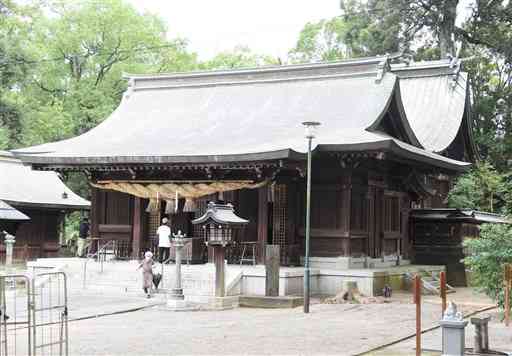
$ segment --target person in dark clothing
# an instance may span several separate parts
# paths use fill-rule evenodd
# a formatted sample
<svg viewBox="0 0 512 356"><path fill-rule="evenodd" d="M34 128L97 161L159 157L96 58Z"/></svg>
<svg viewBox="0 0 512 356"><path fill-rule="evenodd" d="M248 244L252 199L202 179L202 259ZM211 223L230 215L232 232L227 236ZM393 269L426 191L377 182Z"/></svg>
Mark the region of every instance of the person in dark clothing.
<svg viewBox="0 0 512 356"><path fill-rule="evenodd" d="M81 222L79 228L79 238L77 242L77 256L82 257L84 257L84 252L85 254L84 248L86 244L86 239L89 235L89 231L90 227L89 222L87 217L84 217Z"/></svg>

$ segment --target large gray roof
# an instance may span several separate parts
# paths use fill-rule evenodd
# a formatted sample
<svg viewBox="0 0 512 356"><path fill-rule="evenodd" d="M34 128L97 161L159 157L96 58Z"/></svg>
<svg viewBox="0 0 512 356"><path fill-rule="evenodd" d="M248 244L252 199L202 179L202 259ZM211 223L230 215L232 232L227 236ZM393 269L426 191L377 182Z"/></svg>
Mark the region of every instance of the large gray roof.
<svg viewBox="0 0 512 356"><path fill-rule="evenodd" d="M454 139L462 122L466 97L466 76L460 74L445 61L407 66L390 66L384 57L376 57L332 63L273 67L256 69L143 76L129 76L129 87L119 107L102 123L85 134L66 140L14 151L25 161L40 164L76 164L209 162L279 158L287 158L295 152L304 153L306 149L301 122L313 120L323 122L315 143L320 147L330 147L342 150L363 149L369 144L394 147L395 154L457 170L467 167L467 163L451 160L436 153L445 150ZM408 144L380 132L374 132L393 99L401 107L399 120L407 134Z"/></svg>
<svg viewBox="0 0 512 356"><path fill-rule="evenodd" d="M24 166L20 160L15 158L9 153L0 151L0 200L15 206L38 207L42 207L64 209L88 209L90 206L90 202L82 198L69 189L59 178L55 172L39 171L32 170L30 166Z"/></svg>

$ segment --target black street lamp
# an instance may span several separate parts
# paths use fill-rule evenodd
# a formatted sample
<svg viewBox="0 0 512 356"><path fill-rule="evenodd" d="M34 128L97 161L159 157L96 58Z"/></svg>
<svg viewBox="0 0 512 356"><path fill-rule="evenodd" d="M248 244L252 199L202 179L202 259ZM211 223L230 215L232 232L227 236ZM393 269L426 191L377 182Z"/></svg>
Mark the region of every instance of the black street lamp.
<svg viewBox="0 0 512 356"><path fill-rule="evenodd" d="M309 121L301 123L305 126L305 137L308 141L307 171L307 182L306 205L306 231L305 252L304 275L304 313L309 313L310 297L310 268L309 264L310 246L310 207L311 185L311 152L312 140L316 135L316 130L320 123L318 122Z"/></svg>

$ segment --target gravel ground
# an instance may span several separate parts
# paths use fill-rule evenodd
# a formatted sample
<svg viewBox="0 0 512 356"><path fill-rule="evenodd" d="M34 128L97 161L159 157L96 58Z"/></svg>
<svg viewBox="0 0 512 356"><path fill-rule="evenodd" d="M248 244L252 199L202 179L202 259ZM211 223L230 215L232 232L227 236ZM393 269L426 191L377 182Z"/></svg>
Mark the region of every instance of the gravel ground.
<svg viewBox="0 0 512 356"><path fill-rule="evenodd" d="M374 304L312 304L310 314L303 314L302 308L290 309L260 309L244 308L222 311L171 312L164 308L162 295L150 300L141 297L99 295L90 292L72 292L69 296L69 320L104 314L109 314L144 307L142 310L69 322L70 355L240 355L352 355L362 353L414 334L415 328L415 306L411 302L411 294L396 293L390 303ZM450 299L455 300L466 314L489 305L489 301L467 289L450 295ZM439 297L425 297L422 309L422 325L424 329L437 325L440 315ZM414 338L376 351L374 355L405 355L414 354ZM491 326L491 345L497 348L505 347L510 339L510 332L497 323ZM440 335L437 330L423 335L424 348L433 350L440 349ZM467 337L470 346L473 333L468 328ZM439 352L425 351L424 355L439 355ZM24 339L19 339L20 349Z"/></svg>
<svg viewBox="0 0 512 356"><path fill-rule="evenodd" d="M351 355L363 352L414 333L415 323L415 306L410 303L410 295L396 298L394 302L382 304L312 304L310 315L303 314L301 308L276 310L243 308L224 311L169 312L160 307L129 313L69 323L70 337L70 350L72 355L161 355L165 354L182 355L188 354L215 355L219 354L228 355L240 354L261 355ZM439 318L439 305L432 303L425 303L423 307L423 328L435 326ZM476 305L465 308L465 312L470 312L480 307Z"/></svg>
<svg viewBox="0 0 512 356"><path fill-rule="evenodd" d="M506 328L504 324L499 321L499 318L495 312L485 312L478 315L490 315L492 318L489 324L490 349L496 351L512 353L512 327ZM422 335L422 354L429 355L441 355L442 343L442 333L440 329ZM399 356L415 355L415 338L385 348L371 354L378 356L396 355ZM466 348L473 348L474 327L469 323L465 330L465 342Z"/></svg>

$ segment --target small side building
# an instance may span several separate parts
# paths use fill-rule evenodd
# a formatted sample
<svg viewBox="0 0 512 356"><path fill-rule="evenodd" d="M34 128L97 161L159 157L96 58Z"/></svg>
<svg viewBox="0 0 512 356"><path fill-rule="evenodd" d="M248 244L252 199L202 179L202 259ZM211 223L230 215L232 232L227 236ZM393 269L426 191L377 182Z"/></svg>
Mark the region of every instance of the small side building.
<svg viewBox="0 0 512 356"><path fill-rule="evenodd" d="M60 248L59 237L65 214L75 210L86 210L90 209L90 203L73 192L63 183L55 172L33 171L30 166L26 166L19 160L13 157L12 153L0 151L0 199L5 203L1 206L13 208L31 218L24 221L0 220L0 231L5 231L16 236L16 242L14 248L14 260L25 260L43 257L53 257L57 255ZM5 259L5 247L2 240L0 246L0 259Z"/></svg>
<svg viewBox="0 0 512 356"><path fill-rule="evenodd" d="M446 209L413 209L411 213L412 241L413 250L412 257L412 262L416 264L441 265L446 266L448 283L455 286L467 286L465 267L462 260L465 256L463 244L465 240L479 237L480 225L486 223L511 223L500 215L467 209Z"/></svg>
<svg viewBox="0 0 512 356"><path fill-rule="evenodd" d="M29 221L30 219L28 216L19 211L8 204L0 200L0 239L3 238L3 233L10 231L15 231L20 223Z"/></svg>

